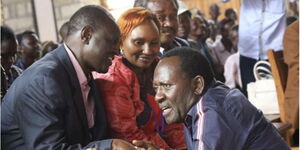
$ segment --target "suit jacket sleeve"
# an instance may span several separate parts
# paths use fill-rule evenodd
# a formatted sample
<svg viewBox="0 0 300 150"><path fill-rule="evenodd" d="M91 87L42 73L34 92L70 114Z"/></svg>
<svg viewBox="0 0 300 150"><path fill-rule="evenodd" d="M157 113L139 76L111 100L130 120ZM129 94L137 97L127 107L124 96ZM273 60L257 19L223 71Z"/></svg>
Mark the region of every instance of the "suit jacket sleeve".
<svg viewBox="0 0 300 150"><path fill-rule="evenodd" d="M65 142L66 138L64 131L65 131L64 119L63 116L65 107L66 109L66 104L64 99L67 98L63 93L64 89L60 83L65 83L54 77L37 76L31 79L34 80L25 88L23 93L20 98L23 98L16 105L16 116L18 116L17 121L25 143L27 149L69 149L67 150L76 149L97 148L110 148L112 140L97 141L89 144L85 147L79 144L71 145Z"/></svg>

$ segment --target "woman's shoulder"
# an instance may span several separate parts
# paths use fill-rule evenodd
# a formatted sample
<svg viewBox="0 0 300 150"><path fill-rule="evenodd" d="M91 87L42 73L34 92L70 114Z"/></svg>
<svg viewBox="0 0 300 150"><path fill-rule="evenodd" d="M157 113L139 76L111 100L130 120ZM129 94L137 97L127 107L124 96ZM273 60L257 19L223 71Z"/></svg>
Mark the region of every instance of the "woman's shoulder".
<svg viewBox="0 0 300 150"><path fill-rule="evenodd" d="M115 56L114 61L113 59L112 64L109 68L108 72L106 73L101 73L93 72L92 74L97 83L101 84L101 86L106 86L110 85L111 86L115 85L119 86L124 85L131 85L133 81L134 82L136 77L133 71L130 69L123 63L122 59L123 58L119 56Z"/></svg>

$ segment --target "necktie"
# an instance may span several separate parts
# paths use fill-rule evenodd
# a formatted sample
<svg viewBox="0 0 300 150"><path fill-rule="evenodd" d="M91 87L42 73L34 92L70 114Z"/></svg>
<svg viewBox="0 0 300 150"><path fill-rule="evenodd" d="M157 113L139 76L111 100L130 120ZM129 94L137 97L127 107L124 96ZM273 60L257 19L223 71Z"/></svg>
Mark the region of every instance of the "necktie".
<svg viewBox="0 0 300 150"><path fill-rule="evenodd" d="M86 104L85 105L87 106L85 106L87 118L89 128L92 128L94 125L95 108L95 104L94 91L95 90L93 84L93 79L92 79L91 74L88 79L88 84L86 85L88 89L87 88L88 92L88 95Z"/></svg>

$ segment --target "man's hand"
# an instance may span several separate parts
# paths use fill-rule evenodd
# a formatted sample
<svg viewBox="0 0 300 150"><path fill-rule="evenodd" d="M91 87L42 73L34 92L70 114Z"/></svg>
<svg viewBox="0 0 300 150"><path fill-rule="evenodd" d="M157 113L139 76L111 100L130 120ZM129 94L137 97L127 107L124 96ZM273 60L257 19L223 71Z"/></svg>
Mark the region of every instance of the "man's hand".
<svg viewBox="0 0 300 150"><path fill-rule="evenodd" d="M134 146L131 144L123 140L118 139L114 139L112 143L112 150L136 150L135 146Z"/></svg>
<svg viewBox="0 0 300 150"><path fill-rule="evenodd" d="M147 150L159 150L159 148L155 145L149 142L138 140L133 140L132 144L133 142L133 146L134 145L138 148L136 149Z"/></svg>

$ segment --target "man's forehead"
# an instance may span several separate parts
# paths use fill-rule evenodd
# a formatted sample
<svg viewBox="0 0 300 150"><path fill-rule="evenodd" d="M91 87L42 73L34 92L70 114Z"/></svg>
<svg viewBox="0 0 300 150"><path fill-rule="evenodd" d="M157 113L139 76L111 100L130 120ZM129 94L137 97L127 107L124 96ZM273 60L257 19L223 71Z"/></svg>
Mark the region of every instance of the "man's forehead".
<svg viewBox="0 0 300 150"><path fill-rule="evenodd" d="M168 10L171 9L175 9L173 10L177 12L177 9L173 0L150 0L147 5L147 8L154 12L162 12L166 11L166 8L168 8Z"/></svg>
<svg viewBox="0 0 300 150"><path fill-rule="evenodd" d="M172 57L168 57L161 59L157 66L158 69L162 72L176 72L180 71L180 58L177 56L170 56Z"/></svg>

